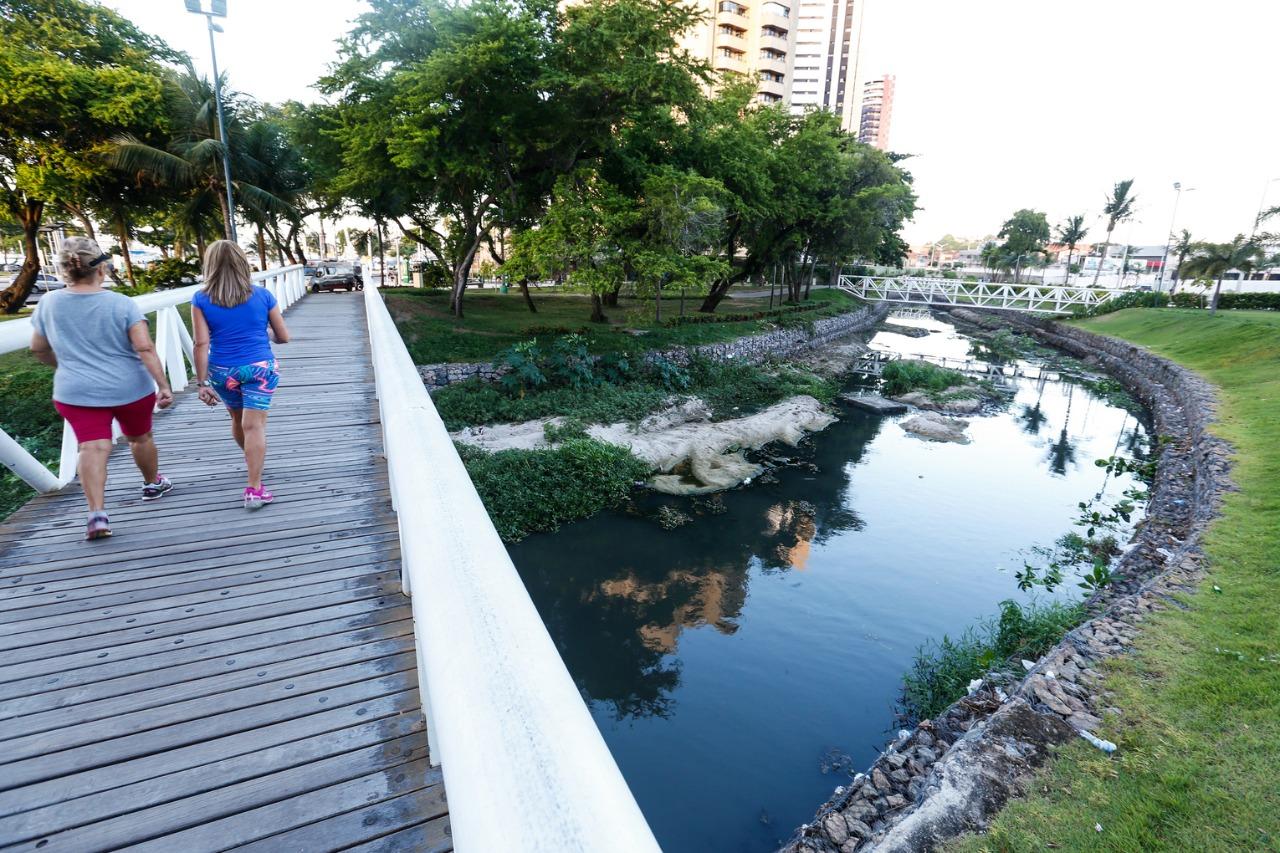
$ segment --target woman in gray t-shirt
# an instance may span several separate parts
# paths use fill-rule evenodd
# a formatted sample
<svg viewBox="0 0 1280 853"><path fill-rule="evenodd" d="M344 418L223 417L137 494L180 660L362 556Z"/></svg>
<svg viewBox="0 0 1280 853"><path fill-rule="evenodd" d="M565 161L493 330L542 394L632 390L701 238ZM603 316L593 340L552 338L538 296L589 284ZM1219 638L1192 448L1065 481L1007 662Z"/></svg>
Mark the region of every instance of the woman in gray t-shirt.
<svg viewBox="0 0 1280 853"><path fill-rule="evenodd" d="M55 407L72 428L79 444L78 472L89 510L86 539L98 539L112 535L104 505L108 458L112 448L112 420L118 421L129 443L134 460L144 478L142 500L157 500L173 486L158 470L158 454L151 432L153 407L167 408L174 398L154 348L145 318L131 299L103 288L110 258L92 239L68 237L58 254L59 269L68 286L44 295L33 314L32 354L39 360L55 367L53 398Z"/></svg>

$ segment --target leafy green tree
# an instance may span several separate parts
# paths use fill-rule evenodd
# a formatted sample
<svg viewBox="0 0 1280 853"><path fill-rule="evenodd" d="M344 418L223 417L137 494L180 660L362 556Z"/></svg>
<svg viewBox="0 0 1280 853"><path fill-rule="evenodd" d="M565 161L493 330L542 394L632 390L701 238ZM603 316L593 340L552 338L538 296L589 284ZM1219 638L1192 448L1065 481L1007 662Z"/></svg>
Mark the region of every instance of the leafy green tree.
<svg viewBox="0 0 1280 853"><path fill-rule="evenodd" d="M1252 270L1262 256L1262 250L1254 239L1239 233L1232 242L1226 243L1200 243L1182 267L1190 277L1206 280L1215 279L1215 285L1210 304L1211 315L1216 314L1222 281L1226 273L1231 270Z"/></svg>
<svg viewBox="0 0 1280 853"><path fill-rule="evenodd" d="M123 133L150 134L165 121L162 70L157 61L174 56L163 43L143 33L122 17L102 6L77 0L0 0L0 116L0 204L22 229L24 264L11 286L0 295L0 311L13 314L24 304L40 267L38 234L47 206L82 198L87 188L108 169L102 155L113 137Z"/></svg>
<svg viewBox="0 0 1280 853"><path fill-rule="evenodd" d="M1093 283L1096 287L1111 241L1111 237L1116 225L1132 218L1137 197L1132 194L1134 179L1126 179L1115 183L1112 192L1104 204L1103 213L1107 218L1106 237L1101 252Z"/></svg>
<svg viewBox="0 0 1280 853"><path fill-rule="evenodd" d="M1029 261L1033 261L1044 252L1045 246L1050 238L1050 226L1044 213L1027 209L1022 209L1015 212L1012 217L1005 222L997 235L1004 240L999 251L1007 258L1012 259L1015 283L1019 282L1022 269Z"/></svg>
<svg viewBox="0 0 1280 853"><path fill-rule="evenodd" d="M1066 282L1070 281L1072 258L1075 248L1087 235L1089 229L1084 225L1085 215L1075 215L1068 218L1063 224L1058 227L1058 240L1068 246L1067 271Z"/></svg>
<svg viewBox="0 0 1280 853"><path fill-rule="evenodd" d="M1171 249L1176 257L1176 267L1174 271L1174 285L1170 293L1176 293L1178 286L1181 282L1183 274L1183 265L1187 257L1195 251L1197 243L1187 229L1183 229L1179 235L1174 239Z"/></svg>

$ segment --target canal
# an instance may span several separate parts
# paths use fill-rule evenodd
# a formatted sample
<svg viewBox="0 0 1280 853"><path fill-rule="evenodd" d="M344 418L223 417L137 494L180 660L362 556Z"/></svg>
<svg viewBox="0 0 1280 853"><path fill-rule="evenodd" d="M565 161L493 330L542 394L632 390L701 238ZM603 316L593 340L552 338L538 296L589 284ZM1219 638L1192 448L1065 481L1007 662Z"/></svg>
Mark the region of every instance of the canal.
<svg viewBox="0 0 1280 853"><path fill-rule="evenodd" d="M713 500L643 498L638 512L606 513L511 547L512 557L637 799L666 851L773 851L852 772L869 765L896 727L895 710L903 676L921 643L959 632L996 612L1001 599L1030 600L1013 577L1033 547L1049 545L1072 528L1079 501L1118 496L1132 482L1108 476L1093 461L1141 443L1145 429L1134 415L1077 383L1023 379L1013 381L1007 406L970 418L970 444L938 443L908 435L897 423L906 416L880 417L844 407L840 420L795 452L799 462ZM870 341L874 349L960 358L969 354L970 339L944 320L918 317L893 317L895 323L928 329L926 338L880 332ZM694 518L677 529L665 530L651 516L663 502ZM1072 579L1056 595L1080 596Z"/></svg>

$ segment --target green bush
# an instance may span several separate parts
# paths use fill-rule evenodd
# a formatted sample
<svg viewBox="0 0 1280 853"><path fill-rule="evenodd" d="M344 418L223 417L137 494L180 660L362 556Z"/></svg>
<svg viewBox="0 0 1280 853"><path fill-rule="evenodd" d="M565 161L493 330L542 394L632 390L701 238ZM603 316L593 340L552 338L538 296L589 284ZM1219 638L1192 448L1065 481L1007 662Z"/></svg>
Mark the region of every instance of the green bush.
<svg viewBox="0 0 1280 853"><path fill-rule="evenodd" d="M1072 313L1077 317L1095 317L1134 307L1143 307L1160 308L1167 307L1169 300L1168 294L1161 292L1153 292L1133 291L1107 300L1099 304L1086 309L1078 309Z"/></svg>
<svg viewBox="0 0 1280 853"><path fill-rule="evenodd" d="M1207 307L1208 303L1207 297L1203 294L1183 291L1172 295L1171 300L1172 305L1177 308L1189 308L1202 309Z"/></svg>
<svg viewBox="0 0 1280 853"><path fill-rule="evenodd" d="M192 283L201 270L200 264L197 260L180 258L167 258L152 263L146 267L135 271L136 287L131 289L141 293L150 292L155 290L179 287Z"/></svg>
<svg viewBox="0 0 1280 853"><path fill-rule="evenodd" d="M905 676L900 709L911 721L932 718L967 693L969 683L993 670L1008 666L1023 658L1035 659L1052 647L1063 635L1081 622L1085 615L1084 604L1054 602L1021 606L1010 599L1000 603L1001 612L998 618L980 623L954 640L945 635L940 642L929 642L919 649L911 669Z"/></svg>
<svg viewBox="0 0 1280 853"><path fill-rule="evenodd" d="M782 305L776 308L751 312L697 313L677 316L663 321L663 327L674 327L683 325L756 321L784 317L788 315L830 309L830 304L823 302L810 302L796 305Z"/></svg>
<svg viewBox="0 0 1280 853"><path fill-rule="evenodd" d="M886 395L897 396L913 391L921 391L939 393L951 388L965 383L966 379L962 373L937 366L927 362L911 360L899 360L890 362L884 366L881 373L882 389Z"/></svg>
<svg viewBox="0 0 1280 853"><path fill-rule="evenodd" d="M587 517L601 510L615 506L626 498L635 482L650 474L649 466L624 449L585 438L570 438L554 448L530 451L508 450L490 453L459 445L459 452L494 524L504 541L515 542L534 532L554 531L564 522Z"/></svg>
<svg viewBox="0 0 1280 853"><path fill-rule="evenodd" d="M669 391L681 391L687 389L692 380L687 371L677 363L662 355L656 354L648 358L645 368L645 375L651 383Z"/></svg>
<svg viewBox="0 0 1280 853"><path fill-rule="evenodd" d="M595 386L588 394L569 388L538 388L530 390L523 396L512 396L493 385L474 379L440 389L432 398L448 429L455 430L472 425L524 421L557 415L576 418L586 423L614 423L640 420L663 403L670 396L664 389L645 383L632 382L621 386L605 384Z"/></svg>
<svg viewBox="0 0 1280 853"><path fill-rule="evenodd" d="M62 434L62 422L51 402L53 369L37 363L28 353L18 352L0 358L0 426L33 455L47 465L55 464L60 453ZM5 518L33 496L35 492L7 469L0 468L0 519Z"/></svg>
<svg viewBox="0 0 1280 853"><path fill-rule="evenodd" d="M714 418L721 419L742 416L764 408L790 396L806 394L825 402L833 400L838 390L838 384L805 370L788 365L780 365L771 369L738 362L721 362L708 359L694 358L689 365L690 385L689 392L697 395L710 405Z"/></svg>
<svg viewBox="0 0 1280 853"><path fill-rule="evenodd" d="M1221 293L1219 297L1219 308L1230 310L1264 310L1271 311L1280 310L1280 293Z"/></svg>

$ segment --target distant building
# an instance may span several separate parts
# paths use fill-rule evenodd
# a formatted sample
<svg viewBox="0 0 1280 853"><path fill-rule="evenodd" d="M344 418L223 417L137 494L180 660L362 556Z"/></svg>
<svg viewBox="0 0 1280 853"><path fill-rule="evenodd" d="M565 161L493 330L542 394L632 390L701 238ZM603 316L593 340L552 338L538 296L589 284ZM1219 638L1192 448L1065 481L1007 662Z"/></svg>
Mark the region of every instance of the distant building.
<svg viewBox="0 0 1280 853"><path fill-rule="evenodd" d="M744 76L757 81L757 100L763 103L785 103L789 99L796 36L795 15L790 3L773 0L697 0L696 5L704 13L704 20L686 33L681 42L692 56L708 60L716 71Z"/></svg>
<svg viewBox="0 0 1280 853"><path fill-rule="evenodd" d="M895 77L887 74L880 78L864 83L861 105L858 140L883 150L887 150L895 87Z"/></svg>
<svg viewBox="0 0 1280 853"><path fill-rule="evenodd" d="M797 11L794 67L790 87L790 101L792 113L799 114L812 109L824 110L838 114L843 130L851 131L859 127L856 86L864 0L795 0Z"/></svg>

